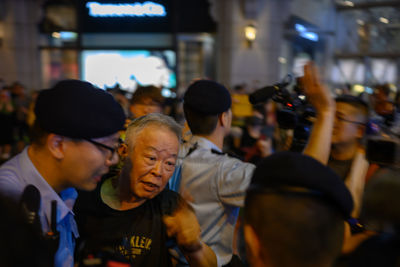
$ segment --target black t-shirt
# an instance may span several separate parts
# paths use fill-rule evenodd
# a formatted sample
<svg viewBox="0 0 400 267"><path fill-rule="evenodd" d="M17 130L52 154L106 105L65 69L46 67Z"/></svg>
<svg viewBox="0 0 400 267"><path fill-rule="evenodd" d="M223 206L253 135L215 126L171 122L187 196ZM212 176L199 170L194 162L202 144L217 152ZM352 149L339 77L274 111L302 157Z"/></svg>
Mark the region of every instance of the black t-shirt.
<svg viewBox="0 0 400 267"><path fill-rule="evenodd" d="M113 253L114 258L124 258L130 262L133 266L171 266L171 260L168 251L168 244L174 243L167 237L165 226L162 220L162 216L166 214L171 214L176 207L180 196L174 192L166 189L154 198L145 202L140 206L130 210L122 211L114 210L102 202L100 195L100 185L94 192L80 192L79 196L75 205L75 212L80 236L78 247L78 258L85 257L89 254L95 255L99 252Z"/></svg>
<svg viewBox="0 0 400 267"><path fill-rule="evenodd" d="M328 167L329 167L334 170L337 175L344 181L345 181L350 172L352 165L353 159L347 160L336 160L332 158L330 158L328 162Z"/></svg>

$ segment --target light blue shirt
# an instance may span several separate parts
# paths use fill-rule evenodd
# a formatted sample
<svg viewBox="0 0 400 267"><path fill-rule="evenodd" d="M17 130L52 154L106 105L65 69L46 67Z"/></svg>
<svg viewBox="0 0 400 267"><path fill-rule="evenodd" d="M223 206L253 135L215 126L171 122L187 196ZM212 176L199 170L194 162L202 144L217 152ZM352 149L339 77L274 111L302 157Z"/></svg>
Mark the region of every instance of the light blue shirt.
<svg viewBox="0 0 400 267"><path fill-rule="evenodd" d="M193 136L191 140L180 149L178 164L176 174L181 173L181 178L179 182L173 178L170 183L171 189L175 190L184 195L189 195L194 200L190 203L194 210L201 228L201 236L203 241L210 246L217 256L218 266L226 265L231 259L233 253L232 248L234 230L238 215L239 208L244 206L245 193L250 182L252 174L255 168L253 164L243 162L237 159L221 153L221 150L217 146L207 139L197 136ZM190 149L196 145L196 149L189 153Z"/></svg>
<svg viewBox="0 0 400 267"><path fill-rule="evenodd" d="M74 257L75 239L79 236L72 209L77 197L77 191L73 188L69 188L63 191L58 195L46 181L37 170L30 159L27 152L29 148L25 148L22 152L3 164L0 168L0 194L8 196L18 201L25 187L30 184L34 185L39 191L41 195L41 206L39 211L43 232L46 233L50 231L51 215L51 204L52 200L57 200L57 229L60 235L58 252L57 250L55 257L55 267L73 267L74 263Z"/></svg>

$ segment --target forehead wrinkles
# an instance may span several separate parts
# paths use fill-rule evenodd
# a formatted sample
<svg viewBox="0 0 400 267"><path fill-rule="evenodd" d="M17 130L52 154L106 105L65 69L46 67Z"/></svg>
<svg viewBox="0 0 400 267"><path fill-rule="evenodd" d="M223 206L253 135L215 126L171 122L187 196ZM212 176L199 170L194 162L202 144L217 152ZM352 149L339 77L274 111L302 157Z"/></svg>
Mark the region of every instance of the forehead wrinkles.
<svg viewBox="0 0 400 267"><path fill-rule="evenodd" d="M179 148L175 146L175 139L179 147L179 141L174 132L169 129L165 127L159 128L150 126L144 128L138 132L134 139L135 139L133 147L140 145L144 150L152 149L158 153L164 152L170 152L170 154L177 154Z"/></svg>
<svg viewBox="0 0 400 267"><path fill-rule="evenodd" d="M172 148L170 148L158 149L154 147L150 146L148 147L147 148L147 149L155 152L158 154L166 155L168 157L177 157L177 152L176 154L174 150L173 152L170 151L174 149Z"/></svg>

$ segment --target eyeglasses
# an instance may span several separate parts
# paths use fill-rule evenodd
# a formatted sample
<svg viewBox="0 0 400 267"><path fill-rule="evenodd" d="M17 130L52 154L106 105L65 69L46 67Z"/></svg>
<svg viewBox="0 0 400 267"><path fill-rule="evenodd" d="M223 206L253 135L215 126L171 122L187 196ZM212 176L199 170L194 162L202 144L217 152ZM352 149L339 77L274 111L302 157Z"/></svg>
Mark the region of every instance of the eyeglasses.
<svg viewBox="0 0 400 267"><path fill-rule="evenodd" d="M120 137L118 140L118 144L114 146L116 147L111 147L102 143L95 141L91 139L87 139L85 138L84 140L93 144L98 147L100 147L108 150L112 153L111 154L108 159L108 160L112 160L113 157L119 147L123 142L123 141Z"/></svg>

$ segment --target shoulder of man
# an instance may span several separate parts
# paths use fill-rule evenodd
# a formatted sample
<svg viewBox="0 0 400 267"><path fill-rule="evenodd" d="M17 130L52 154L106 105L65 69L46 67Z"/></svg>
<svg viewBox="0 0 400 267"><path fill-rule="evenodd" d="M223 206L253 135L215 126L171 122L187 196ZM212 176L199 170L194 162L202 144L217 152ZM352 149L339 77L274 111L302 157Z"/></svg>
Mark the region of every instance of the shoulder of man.
<svg viewBox="0 0 400 267"><path fill-rule="evenodd" d="M30 178L28 177L22 177L21 168L17 165L18 161L16 157L15 157L4 163L0 168L0 194L4 196L9 197L15 200L18 200L25 186L24 178Z"/></svg>

